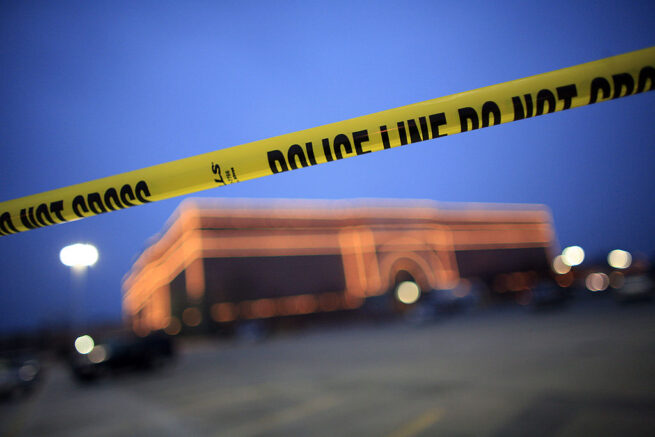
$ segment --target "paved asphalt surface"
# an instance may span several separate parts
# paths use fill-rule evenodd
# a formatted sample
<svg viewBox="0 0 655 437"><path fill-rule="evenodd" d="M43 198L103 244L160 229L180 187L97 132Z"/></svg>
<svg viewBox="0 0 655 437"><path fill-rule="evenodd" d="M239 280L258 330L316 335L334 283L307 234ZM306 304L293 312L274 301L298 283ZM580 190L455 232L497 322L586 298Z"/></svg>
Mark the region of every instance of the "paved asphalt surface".
<svg viewBox="0 0 655 437"><path fill-rule="evenodd" d="M621 307L608 300L577 302L562 310L533 314L515 306L457 315L419 328L396 322L380 324L356 322L283 333L259 343L209 340L183 344L176 364L157 372L122 374L85 387L72 381L64 366L53 364L41 389L28 399L0 404L0 431L6 436L290 436L507 436L622 436L655 434L655 303Z"/></svg>

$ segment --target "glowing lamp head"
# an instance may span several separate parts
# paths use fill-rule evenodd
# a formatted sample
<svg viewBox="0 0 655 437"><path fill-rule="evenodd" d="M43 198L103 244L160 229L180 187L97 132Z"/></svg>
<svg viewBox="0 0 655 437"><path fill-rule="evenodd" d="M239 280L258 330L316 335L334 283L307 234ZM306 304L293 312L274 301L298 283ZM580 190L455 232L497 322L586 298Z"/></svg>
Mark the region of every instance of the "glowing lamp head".
<svg viewBox="0 0 655 437"><path fill-rule="evenodd" d="M608 264L612 267L618 269L626 269L631 265L632 261L632 257L630 253L626 251L617 249L612 251L608 255Z"/></svg>
<svg viewBox="0 0 655 437"><path fill-rule="evenodd" d="M83 244L79 243L64 247L60 252L60 259L63 264L70 267L86 267L94 265L97 261L99 256L96 247L90 244Z"/></svg>
<svg viewBox="0 0 655 437"><path fill-rule="evenodd" d="M566 274L571 270L571 266L567 264L564 260L562 255L558 255L553 259L552 266L553 270L558 274L562 275Z"/></svg>
<svg viewBox="0 0 655 437"><path fill-rule="evenodd" d="M585 255L584 250L579 246L572 246L565 248L562 252L562 261L567 265L572 267L579 265L584 261Z"/></svg>
<svg viewBox="0 0 655 437"><path fill-rule="evenodd" d="M82 335L75 340L74 344L76 351L80 354L84 355L89 354L93 350L95 345L94 341L92 337L88 335Z"/></svg>
<svg viewBox="0 0 655 437"><path fill-rule="evenodd" d="M396 289L396 296L398 300L404 304L409 305L415 303L419 299L421 292L419 286L415 282L411 281L406 281L401 283L400 283Z"/></svg>

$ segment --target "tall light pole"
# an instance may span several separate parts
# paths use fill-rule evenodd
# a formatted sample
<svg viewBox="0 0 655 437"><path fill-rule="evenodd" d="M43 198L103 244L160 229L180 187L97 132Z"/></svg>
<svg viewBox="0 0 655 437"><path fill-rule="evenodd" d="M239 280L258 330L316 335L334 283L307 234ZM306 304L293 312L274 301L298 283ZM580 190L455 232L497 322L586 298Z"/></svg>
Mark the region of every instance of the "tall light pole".
<svg viewBox="0 0 655 437"><path fill-rule="evenodd" d="M71 268L72 278L73 298L70 321L73 326L76 321L80 321L79 315L82 311L82 301L85 285L87 267L94 265L97 261L99 256L97 248L90 244L77 243L62 248L60 252L60 259L63 264Z"/></svg>

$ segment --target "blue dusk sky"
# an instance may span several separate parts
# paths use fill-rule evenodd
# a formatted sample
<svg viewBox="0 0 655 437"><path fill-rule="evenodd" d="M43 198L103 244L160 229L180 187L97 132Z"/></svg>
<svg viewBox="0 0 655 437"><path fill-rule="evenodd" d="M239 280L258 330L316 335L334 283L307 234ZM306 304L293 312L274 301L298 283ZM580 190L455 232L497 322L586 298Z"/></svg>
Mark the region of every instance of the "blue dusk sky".
<svg viewBox="0 0 655 437"><path fill-rule="evenodd" d="M655 2L552 1L548 2L431 1L393 2L235 2L187 1L38 2L0 2L0 200L5 200L463 91L528 76L655 45ZM655 254L655 146L655 92L639 95L264 178L202 192L193 196L232 198L403 198L461 202L539 203L551 207L560 245L579 244L595 257L617 247L650 255ZM99 248L100 259L87 275L81 312L87 320L119 320L122 278L151 235L158 233L182 197L91 218L0 238L0 331L33 328L67 315L73 283L68 269L59 262L59 249L72 242L91 242Z"/></svg>

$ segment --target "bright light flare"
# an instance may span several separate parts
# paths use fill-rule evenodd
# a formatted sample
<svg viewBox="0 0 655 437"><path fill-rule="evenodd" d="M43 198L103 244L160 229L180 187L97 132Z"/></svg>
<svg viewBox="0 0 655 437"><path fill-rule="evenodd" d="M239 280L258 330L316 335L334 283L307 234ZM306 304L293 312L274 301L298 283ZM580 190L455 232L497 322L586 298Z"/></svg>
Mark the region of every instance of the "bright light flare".
<svg viewBox="0 0 655 437"><path fill-rule="evenodd" d="M553 260L552 267L555 273L562 275L566 274L571 270L571 266L565 263L562 255L557 255Z"/></svg>
<svg viewBox="0 0 655 437"><path fill-rule="evenodd" d="M591 273L586 277L585 284L588 290L593 292L602 291L606 290L610 284L610 280L608 276L604 273Z"/></svg>
<svg viewBox="0 0 655 437"><path fill-rule="evenodd" d="M202 315L199 309L192 307L184 309L182 316L182 319L185 324L189 326L194 327L199 326L202 321Z"/></svg>
<svg viewBox="0 0 655 437"><path fill-rule="evenodd" d="M165 329L165 332L169 335L176 335L180 333L181 331L181 327L182 327L180 322L178 318L172 317L168 325Z"/></svg>
<svg viewBox="0 0 655 437"><path fill-rule="evenodd" d="M70 267L85 267L94 265L97 262L99 255L96 247L90 244L83 244L79 243L64 247L60 252L60 259L63 264Z"/></svg>
<svg viewBox="0 0 655 437"><path fill-rule="evenodd" d="M562 260L567 266L573 267L579 265L584 261L585 255L584 250L579 246L572 246L565 248L562 252Z"/></svg>
<svg viewBox="0 0 655 437"><path fill-rule="evenodd" d="M623 250L617 249L611 251L608 255L607 259L610 266L617 269L626 269L631 265L632 261L632 257L630 253Z"/></svg>
<svg viewBox="0 0 655 437"><path fill-rule="evenodd" d="M83 355L89 354L93 350L95 345L94 341L92 337L88 335L79 336L75 341L74 345L77 352Z"/></svg>
<svg viewBox="0 0 655 437"><path fill-rule="evenodd" d="M396 296L399 301L407 305L415 303L419 299L421 292L419 286L415 282L411 281L405 281L400 283L396 289Z"/></svg>

